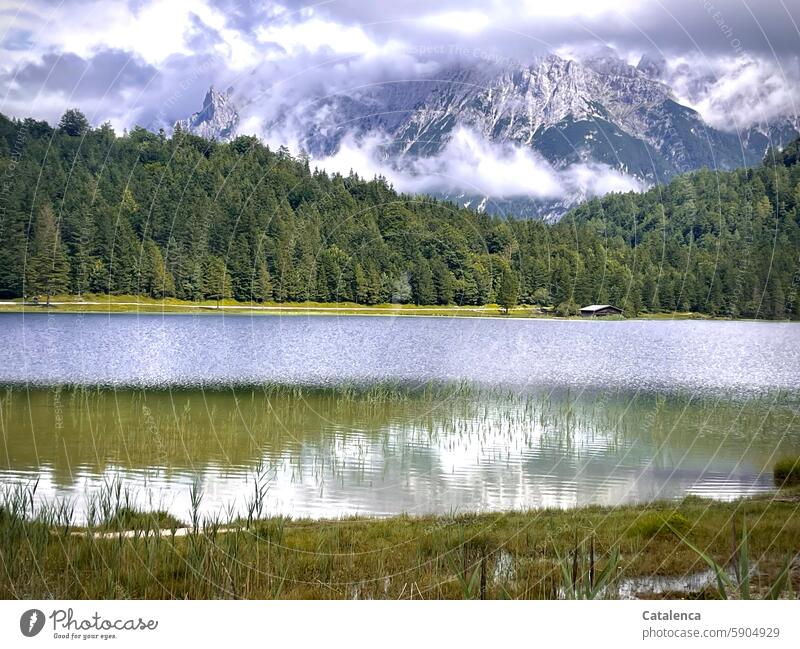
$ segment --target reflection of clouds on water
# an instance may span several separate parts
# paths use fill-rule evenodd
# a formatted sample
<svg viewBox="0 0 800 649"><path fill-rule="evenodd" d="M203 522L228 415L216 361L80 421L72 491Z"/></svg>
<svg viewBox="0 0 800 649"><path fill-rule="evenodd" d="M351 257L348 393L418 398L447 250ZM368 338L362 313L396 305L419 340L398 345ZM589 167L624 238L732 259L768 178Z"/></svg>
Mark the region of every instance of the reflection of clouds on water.
<svg viewBox="0 0 800 649"><path fill-rule="evenodd" d="M350 515L388 516L403 513L415 514L555 508L563 509L588 505L616 505L682 497L689 494L726 500L767 491L772 487L769 474L695 476L653 475L646 469L640 473L630 469L608 473L584 473L571 476L554 473L527 473L518 466L505 471L492 468L482 471L472 464L456 474L442 475L439 471L401 474L377 468L363 472L358 469L345 470L336 475L322 472L313 476L310 466L298 472L291 460L279 463L271 472L264 511L272 515L282 514L295 517L334 518ZM79 520L84 520L87 496L101 492L106 484L118 478L128 491L132 506L149 510L165 510L187 522L191 511L190 491L195 476L158 469L145 472L110 467L101 474L80 474L69 487L58 483L49 469L33 472L3 472L3 483L40 479L36 495L40 503L61 500L74 502ZM203 497L201 508L202 514L215 515L231 510L244 517L253 490L251 474L219 467L208 467L199 476Z"/></svg>
<svg viewBox="0 0 800 649"><path fill-rule="evenodd" d="M508 395L431 401L412 396L381 403L357 396L351 401L337 398L336 390L300 397L277 392L267 397L244 393L194 393L208 408L185 407L187 395L146 395L150 420L142 423L145 432L159 425L166 410L183 408L194 416L172 431L160 424L161 437L193 430L192 442L171 450L168 469L154 463L150 454L121 456L114 444L107 449L115 458L99 464L91 455L104 449L81 439L81 428L73 428L83 406L62 393L61 402L66 406L64 435L48 446L44 434L39 440L38 470L34 457L17 450L7 470L0 472L4 482L40 477L39 499L71 498L80 514L87 494L100 490L118 476L138 507L165 509L183 520L189 519L191 486L197 476L203 492L202 511L209 515L231 510L243 515L254 488L255 466L263 466L268 486L264 512L302 517L336 517L354 514L385 516L404 512L412 514L625 504L696 494L726 500L771 489L769 459L792 417L791 408L782 420L773 412L773 429L761 436L725 435L737 425L750 426L734 403L724 410L716 401L704 408L702 403L615 395L568 397L550 392L538 398ZM121 404L138 402L142 393L118 391L108 395L118 417ZM661 429L657 434L640 425L657 402ZM30 399L40 416L44 408L39 398L52 393L32 393ZM57 458L66 443L74 449L68 462ZM12 450L22 444L21 438L9 437ZM788 441L798 449L797 432ZM248 421L249 434L240 428ZM685 421L701 422L689 428Z"/></svg>
<svg viewBox="0 0 800 649"><path fill-rule="evenodd" d="M118 474L140 506L164 508L184 520L189 515L189 490L196 475L202 481L204 512L213 514L229 506L241 513L252 492L253 469L262 462L269 480L265 511L300 516L380 515L631 503L694 494L725 500L771 488L770 468L778 455L800 453L800 435L796 423L800 369L800 338L797 324L739 322L574 321L424 318L134 315L2 314L0 326L0 382L152 385L170 390L40 390L16 387L5 393L3 404L5 455L0 457L2 482L40 477L39 498L69 497L81 508L84 497ZM433 382L432 393L400 386ZM299 388L303 385L349 384L331 389ZM192 384L220 386L219 390L187 389ZM355 382L372 386L362 391L352 389ZM247 382L260 387L229 389Z"/></svg>

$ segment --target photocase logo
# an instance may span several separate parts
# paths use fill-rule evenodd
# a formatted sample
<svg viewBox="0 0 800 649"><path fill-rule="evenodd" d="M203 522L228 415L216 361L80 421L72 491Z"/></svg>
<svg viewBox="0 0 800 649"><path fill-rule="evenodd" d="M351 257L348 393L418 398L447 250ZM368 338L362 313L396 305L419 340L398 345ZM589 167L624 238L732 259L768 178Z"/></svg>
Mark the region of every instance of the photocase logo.
<svg viewBox="0 0 800 649"><path fill-rule="evenodd" d="M27 637L34 637L41 631L45 623L45 615L40 609L31 609L24 612L20 619L20 629L23 635Z"/></svg>

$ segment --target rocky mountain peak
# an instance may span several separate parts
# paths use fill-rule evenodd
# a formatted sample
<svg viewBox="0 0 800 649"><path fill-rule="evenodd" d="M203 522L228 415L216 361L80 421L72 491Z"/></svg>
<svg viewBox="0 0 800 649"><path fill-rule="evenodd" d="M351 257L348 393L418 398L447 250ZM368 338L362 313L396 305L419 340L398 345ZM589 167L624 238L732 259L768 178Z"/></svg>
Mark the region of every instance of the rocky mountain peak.
<svg viewBox="0 0 800 649"><path fill-rule="evenodd" d="M637 65L637 69L648 78L660 80L664 78L667 65L666 59L661 54L644 53Z"/></svg>
<svg viewBox="0 0 800 649"><path fill-rule="evenodd" d="M205 96L202 109L183 120L176 122L175 126L202 137L227 141L235 137L239 118L239 114L231 96L233 89L229 87L225 92L218 91L212 84Z"/></svg>
<svg viewBox="0 0 800 649"><path fill-rule="evenodd" d="M366 154L409 174L420 174L420 169L433 168L427 160L448 154L447 146L465 133L488 146L503 145L520 151L531 150L555 171L577 167L582 172L608 171L631 178L644 185L662 182L679 173L703 167L726 169L760 162L770 142L784 143L797 135L797 122L773 122L740 134L717 129L705 123L699 113L679 101L664 80L666 61L660 55L645 55L635 67L603 47L578 59L552 54L526 61L482 62L449 62L426 76L412 80L387 78L387 82L315 96L292 97L266 117L266 130L293 134L300 146L316 159L335 155L343 145L365 147ZM211 87L207 93L202 110L180 123L182 127L205 137L232 138L239 118L228 91L222 93ZM524 215L556 217L585 195L580 189L553 202L510 196L508 205L502 205L502 197L458 196L459 201ZM257 104L249 102L248 111L257 110Z"/></svg>

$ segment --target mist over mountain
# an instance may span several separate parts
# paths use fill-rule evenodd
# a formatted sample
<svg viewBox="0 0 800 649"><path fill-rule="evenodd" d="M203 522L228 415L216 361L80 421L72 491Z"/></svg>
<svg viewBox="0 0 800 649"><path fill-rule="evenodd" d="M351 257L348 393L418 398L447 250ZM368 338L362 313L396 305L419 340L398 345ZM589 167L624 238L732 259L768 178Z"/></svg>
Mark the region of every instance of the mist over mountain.
<svg viewBox="0 0 800 649"><path fill-rule="evenodd" d="M487 60L450 62L414 79L388 77L370 84L324 95L311 92L275 109L241 93L236 100L263 124L262 136L272 136L308 154L314 163L334 171L384 174L402 190L432 193L493 213L556 218L582 200L609 192L641 189L665 181L680 173L705 167L722 170L759 164L770 145L782 146L798 135L797 116L778 115L740 130L727 130L710 125L697 110L681 102L669 82L677 77L664 58L645 54L634 67L607 50L578 60L550 54L527 63ZM212 90L206 96L202 111L179 123L182 127L202 136L228 140L235 132L240 119L229 95ZM696 88L694 98L705 96Z"/></svg>
<svg viewBox="0 0 800 649"><path fill-rule="evenodd" d="M668 7L656 0L547 3L512 0L490 6L471 0L444 0L434 6L420 1L363 3L346 0L308 5L287 0L252 3L224 0L176 3L165 0L113 0L75 11L71 4L29 0L24 11L9 17L0 45L0 113L19 118L31 117L55 124L67 109L79 108L94 128L108 122L117 134L139 126L168 134L174 127L226 141L236 134L255 135L272 148L286 145L293 154L307 153L313 165L346 174L352 169L364 176L382 175L401 191L433 193L490 212L554 218L583 198L651 186L684 171L700 168L726 169L758 163L769 144L783 145L799 131L800 75L796 6L784 2L724 3L672 0Z"/></svg>

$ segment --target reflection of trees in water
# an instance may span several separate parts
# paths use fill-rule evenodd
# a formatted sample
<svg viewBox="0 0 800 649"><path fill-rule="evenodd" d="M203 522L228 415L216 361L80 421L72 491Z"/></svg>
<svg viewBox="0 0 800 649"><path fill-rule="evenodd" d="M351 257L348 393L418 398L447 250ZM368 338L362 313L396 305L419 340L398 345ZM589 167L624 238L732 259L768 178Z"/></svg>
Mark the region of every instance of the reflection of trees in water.
<svg viewBox="0 0 800 649"><path fill-rule="evenodd" d="M394 399L368 392L361 393L271 388L261 390L211 391L148 391L74 388L61 390L59 410L55 408L54 391L46 389L27 390L7 389L0 406L6 451L1 461L8 468L32 468L42 464L51 465L60 473L81 467L101 471L109 464L131 468L143 468L151 465L200 468L209 463L234 466L256 464L263 454L282 455L318 441L330 432L343 439L351 435L362 436L385 428L390 421L411 419L425 400ZM57 414L62 419L60 427L54 424Z"/></svg>
<svg viewBox="0 0 800 649"><path fill-rule="evenodd" d="M792 426L797 404L786 396L734 402L675 395L555 391L535 394L471 389L463 385L408 387L380 385L369 387L316 388L293 386L208 390L148 391L76 388L38 389L8 388L0 400L0 421L4 438L0 466L14 471L48 465L60 479L67 479L76 472L102 473L110 466L138 469L153 467L197 471L209 466L251 468L264 461L268 467L292 466L299 479L307 469L314 475L354 471L390 460L402 466L434 466L436 452L499 461L535 448L538 462L593 457L621 457L668 466L686 452L715 457L771 456L781 444L796 451L800 445L797 428Z"/></svg>

